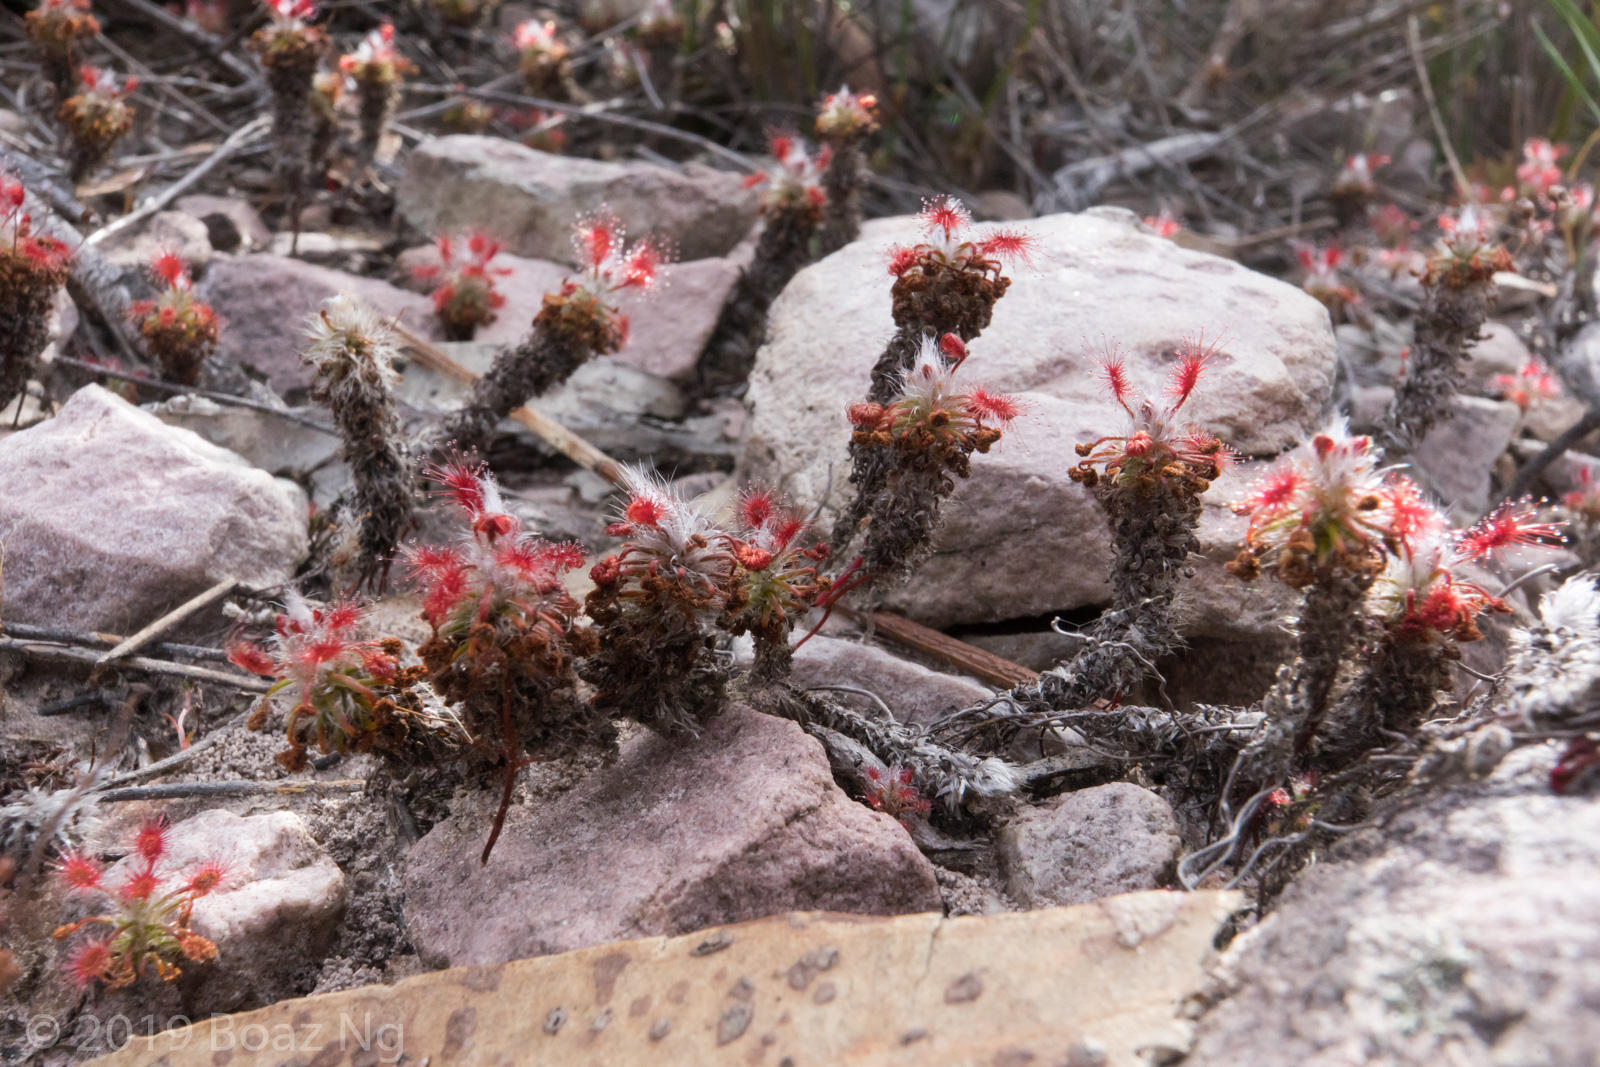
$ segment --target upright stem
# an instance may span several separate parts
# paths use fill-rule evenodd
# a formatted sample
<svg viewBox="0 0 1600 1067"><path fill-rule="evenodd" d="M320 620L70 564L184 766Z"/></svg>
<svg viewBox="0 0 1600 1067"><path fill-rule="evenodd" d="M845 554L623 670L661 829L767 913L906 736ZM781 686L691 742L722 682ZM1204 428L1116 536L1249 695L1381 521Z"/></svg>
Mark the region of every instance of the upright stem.
<svg viewBox="0 0 1600 1067"><path fill-rule="evenodd" d="M502 349L497 355L489 373L475 381L471 397L466 405L447 419L443 428L442 440L453 441L463 451L478 448L485 444L499 422L530 399L542 395L566 380L591 356L590 349L571 340L545 323L536 321L529 336L518 347Z"/></svg>
<svg viewBox="0 0 1600 1067"><path fill-rule="evenodd" d="M1337 573L1327 579L1317 581L1308 590L1299 623L1298 659L1290 705L1293 728L1293 753L1297 758L1307 751L1327 713L1330 696L1342 663L1361 624L1357 611L1373 581L1372 577Z"/></svg>
<svg viewBox="0 0 1600 1067"><path fill-rule="evenodd" d="M808 204L769 210L751 265L743 271L723 307L701 361L700 375L704 389L738 384L748 378L758 350L765 338L768 312L773 301L810 259L810 242L818 224L818 211Z"/></svg>
<svg viewBox="0 0 1600 1067"><path fill-rule="evenodd" d="M480 860L480 865L485 866L502 831L514 793L516 777L521 765L517 757L516 738L511 711L512 683L510 670L506 669L504 674L501 719L504 745L505 779L501 800L491 831Z"/></svg>
<svg viewBox="0 0 1600 1067"><path fill-rule="evenodd" d="M832 157L821 182L828 197L820 229L820 253L825 256L846 246L859 236L861 220L860 191L863 162L861 147L864 134L855 134L830 140Z"/></svg>

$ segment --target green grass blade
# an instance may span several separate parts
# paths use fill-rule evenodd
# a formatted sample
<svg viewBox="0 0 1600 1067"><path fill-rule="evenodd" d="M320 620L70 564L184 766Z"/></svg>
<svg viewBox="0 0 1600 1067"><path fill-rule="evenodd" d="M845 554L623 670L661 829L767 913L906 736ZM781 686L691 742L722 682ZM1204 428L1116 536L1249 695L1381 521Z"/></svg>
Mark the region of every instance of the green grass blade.
<svg viewBox="0 0 1600 1067"><path fill-rule="evenodd" d="M1575 95L1582 100L1596 120L1600 123L1600 106L1586 88L1581 77L1574 71L1545 33L1537 20L1532 20L1531 25L1542 46Z"/></svg>

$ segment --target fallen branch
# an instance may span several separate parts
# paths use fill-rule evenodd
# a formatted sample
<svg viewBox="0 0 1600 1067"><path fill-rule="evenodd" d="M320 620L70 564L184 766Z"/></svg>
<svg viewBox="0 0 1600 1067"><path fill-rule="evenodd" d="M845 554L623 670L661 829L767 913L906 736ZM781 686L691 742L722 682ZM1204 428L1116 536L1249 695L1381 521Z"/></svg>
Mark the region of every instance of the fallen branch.
<svg viewBox="0 0 1600 1067"><path fill-rule="evenodd" d="M125 639L103 654L95 661L97 666L102 666L124 657L150 643L153 639L202 608L233 591L239 585L238 580L230 577L224 579Z"/></svg>
<svg viewBox="0 0 1600 1067"><path fill-rule="evenodd" d="M222 66L249 83L258 83L265 89L264 79L249 62L227 52L230 42L209 33L187 19L182 18L147 0L117 0L121 3L157 23L165 29L186 39Z"/></svg>
<svg viewBox="0 0 1600 1067"><path fill-rule="evenodd" d="M181 765L213 746L233 729L244 724L253 711L247 709L225 723L212 730L187 748L156 762L94 785L89 791L97 792L160 776Z"/></svg>
<svg viewBox="0 0 1600 1067"><path fill-rule="evenodd" d="M988 684L1008 689L1037 680L1039 674L1023 666L897 615L885 612L874 612L871 617L876 633L892 642L933 657Z"/></svg>
<svg viewBox="0 0 1600 1067"><path fill-rule="evenodd" d="M1600 427L1600 411L1589 410L1578 422L1555 438L1537 455L1520 468L1508 489L1501 496L1502 500L1516 500L1528 495L1534 483L1546 468L1574 445Z"/></svg>
<svg viewBox="0 0 1600 1067"><path fill-rule="evenodd" d="M58 355L52 363L122 381L127 381L165 393L197 396L219 403L265 412L336 437L338 432L331 426L294 412L242 397L155 380L148 377L108 368L98 364Z"/></svg>
<svg viewBox="0 0 1600 1067"><path fill-rule="evenodd" d="M510 417L587 470L619 487L624 485L623 466L585 440L542 413L524 406L511 411ZM462 384L471 385L480 377L397 320L392 327L419 365Z"/></svg>
<svg viewBox="0 0 1600 1067"><path fill-rule="evenodd" d="M631 128L696 145L752 173L761 170L759 166L744 156L708 138L664 124L611 113L605 104L581 106L513 93L449 86L419 84L406 86L407 93L437 93L533 108Z"/></svg>
<svg viewBox="0 0 1600 1067"><path fill-rule="evenodd" d="M1075 211L1092 204L1105 187L1118 178L1130 178L1154 168L1173 169L1213 154L1226 145L1235 130L1182 132L1148 143L1132 145L1109 155L1076 161L1056 170L1052 177L1055 189Z"/></svg>
<svg viewBox="0 0 1600 1067"><path fill-rule="evenodd" d="M161 210L239 150L266 133L271 127L271 117L264 114L230 134L215 151L183 177L133 211L117 219L91 234L84 240L84 244L90 246L101 244L109 238Z"/></svg>
<svg viewBox="0 0 1600 1067"><path fill-rule="evenodd" d="M220 683L248 692L265 693L272 683L248 676L207 668L135 656L125 658L114 664L116 669L128 669L145 673ZM83 664L94 668L98 661L98 655L92 650L66 645L43 644L38 641L18 638L0 638L0 651L16 652L33 658Z"/></svg>
<svg viewBox="0 0 1600 1067"><path fill-rule="evenodd" d="M1422 52L1418 19L1414 13L1407 18L1407 43L1435 134L1457 185L1458 194L1471 202L1476 202L1476 195L1457 154L1444 123Z"/></svg>
<svg viewBox="0 0 1600 1067"><path fill-rule="evenodd" d="M15 637L47 642L90 646L99 645L115 645L124 640L122 635L99 632L82 632L43 627L26 624L0 622L0 633ZM163 655L227 662L227 654L223 650L209 647L169 642L157 642L150 649Z"/></svg>
<svg viewBox="0 0 1600 1067"><path fill-rule="evenodd" d="M96 802L105 803L150 800L170 800L203 797L210 798L270 795L291 796L313 794L358 792L366 787L365 779L345 779L329 781L300 780L278 781L222 781L175 783L102 790L95 795Z"/></svg>

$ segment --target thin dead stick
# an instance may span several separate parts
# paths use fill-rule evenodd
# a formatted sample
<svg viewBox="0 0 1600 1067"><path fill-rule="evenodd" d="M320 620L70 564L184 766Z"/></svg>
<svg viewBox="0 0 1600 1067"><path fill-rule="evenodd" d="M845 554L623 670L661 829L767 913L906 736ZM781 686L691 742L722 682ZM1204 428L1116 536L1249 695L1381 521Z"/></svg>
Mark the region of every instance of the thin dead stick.
<svg viewBox="0 0 1600 1067"><path fill-rule="evenodd" d="M132 212L117 219L88 236L84 243L88 245L96 245L160 210L194 185L212 170L241 149L267 132L271 125L271 116L263 115L230 134L214 152L182 178Z"/></svg>
<svg viewBox="0 0 1600 1067"><path fill-rule="evenodd" d="M101 646L113 646L124 640L123 635L101 632L85 632L64 630L19 623L0 622L0 632L8 636L52 643ZM150 649L163 655L223 661L227 661L227 654L223 649L169 642L157 642Z"/></svg>
<svg viewBox="0 0 1600 1067"><path fill-rule="evenodd" d="M519 94L449 86L418 84L405 87L409 93L438 93L527 107L628 127L693 144L725 159L749 173L760 169L756 163L734 151L708 138L664 124L613 113L600 105L580 106Z"/></svg>
<svg viewBox="0 0 1600 1067"><path fill-rule="evenodd" d="M100 656L95 662L97 666L102 666L138 650L165 631L216 600L232 592L240 584L236 578L228 577L186 602L163 615Z"/></svg>
<svg viewBox="0 0 1600 1067"><path fill-rule="evenodd" d="M186 38L203 52L246 82L261 81L259 73L249 62L229 53L226 49L228 42L202 29L189 20L181 18L148 0L120 0L118 1L163 26L166 30Z"/></svg>
<svg viewBox="0 0 1600 1067"><path fill-rule="evenodd" d="M171 394L193 395L220 403L265 412L336 437L338 431L331 426L291 411L281 409L242 397L155 380L148 377L108 368L98 364L59 355L54 358L53 363L118 380L132 382L140 386Z"/></svg>
<svg viewBox="0 0 1600 1067"><path fill-rule="evenodd" d="M1510 486L1500 495L1499 500L1515 500L1529 494L1537 480L1544 470L1573 446L1600 427L1600 411L1590 410L1579 421L1555 438L1538 454L1519 469Z"/></svg>
<svg viewBox="0 0 1600 1067"><path fill-rule="evenodd" d="M877 634L897 644L938 659L989 684L1008 689L1037 680L1038 674L1025 667L895 614L880 611L872 614L871 618Z"/></svg>
<svg viewBox="0 0 1600 1067"><path fill-rule="evenodd" d="M115 669L129 669L146 673L222 683L247 692L266 692L272 683L249 676L202 667L134 656L119 660L114 665ZM52 645L33 640L14 638L0 638L0 651L14 651L33 658L79 663L95 667L99 658L93 650L67 645Z"/></svg>
<svg viewBox="0 0 1600 1067"><path fill-rule="evenodd" d="M182 765L211 747L234 728L244 724L253 711L248 710L212 730L187 748L156 762L100 783L91 788L92 793L163 775L172 769Z"/></svg>
<svg viewBox="0 0 1600 1067"><path fill-rule="evenodd" d="M542 413L527 407L518 407L509 416L587 470L617 486L625 486L622 466L599 449ZM470 385L480 377L429 342L399 321L391 324L419 365L460 383Z"/></svg>
<svg viewBox="0 0 1600 1067"><path fill-rule="evenodd" d="M1407 41L1434 129L1458 187L1459 194L1472 202L1476 202L1476 197L1462 165L1448 136L1422 54L1419 26L1416 14L1411 14L1407 21Z"/></svg>
<svg viewBox="0 0 1600 1067"><path fill-rule="evenodd" d="M367 786L365 779L345 779L329 781L295 780L287 781L238 781L171 783L103 790L95 795L96 802L107 803L147 800L170 800L203 797L233 797L267 795L294 795L359 792Z"/></svg>

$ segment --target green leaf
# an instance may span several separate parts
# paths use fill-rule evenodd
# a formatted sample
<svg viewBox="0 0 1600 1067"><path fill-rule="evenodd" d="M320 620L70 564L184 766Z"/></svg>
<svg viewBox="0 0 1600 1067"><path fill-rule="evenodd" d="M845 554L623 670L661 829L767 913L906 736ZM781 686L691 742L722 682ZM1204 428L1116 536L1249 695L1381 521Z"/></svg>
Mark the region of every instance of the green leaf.
<svg viewBox="0 0 1600 1067"><path fill-rule="evenodd" d="M1581 77L1576 74L1545 33L1537 20L1532 20L1532 27L1541 44L1571 89L1585 104L1598 123L1600 121L1600 106L1586 88ZM1551 0L1553 4L1561 0Z"/></svg>

